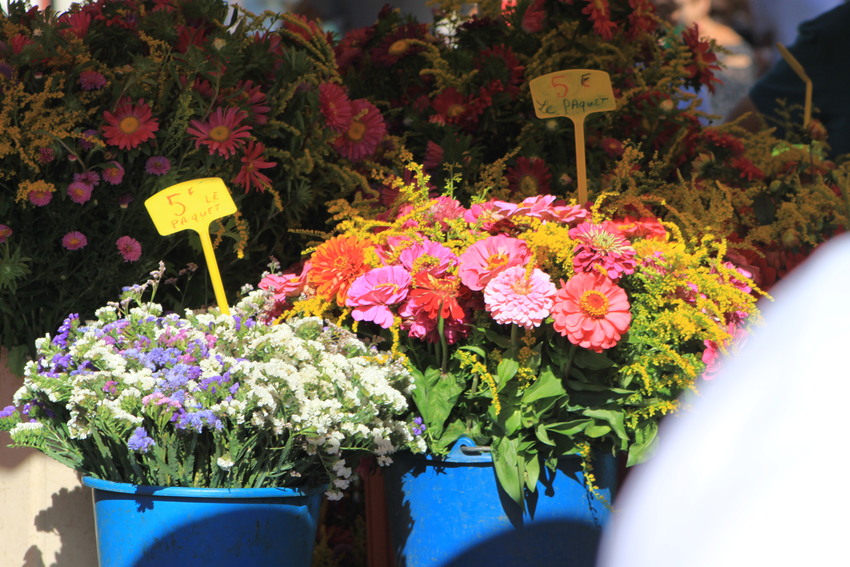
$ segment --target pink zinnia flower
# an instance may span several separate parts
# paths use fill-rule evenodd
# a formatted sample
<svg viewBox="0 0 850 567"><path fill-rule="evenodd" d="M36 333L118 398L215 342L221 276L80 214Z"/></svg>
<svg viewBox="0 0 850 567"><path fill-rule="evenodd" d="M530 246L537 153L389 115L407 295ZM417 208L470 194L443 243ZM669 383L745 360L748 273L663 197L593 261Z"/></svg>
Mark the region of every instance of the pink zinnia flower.
<svg viewBox="0 0 850 567"><path fill-rule="evenodd" d="M585 222L569 230L569 236L578 242L573 262L576 270L586 272L600 270L613 280L618 280L622 275L634 273L636 265L635 257L636 252L629 242L616 227L613 223L607 222L601 225Z"/></svg>
<svg viewBox="0 0 850 567"><path fill-rule="evenodd" d="M52 148L48 147L40 147L38 150L37 158L40 163L44 164L48 164L55 160L55 153Z"/></svg>
<svg viewBox="0 0 850 567"><path fill-rule="evenodd" d="M371 103L363 99L357 99L351 102L352 120L345 132L341 133L333 142L335 149L344 157L353 161L363 159L373 154L387 133L386 125L380 111Z"/></svg>
<svg viewBox="0 0 850 567"><path fill-rule="evenodd" d="M99 72L92 70L83 70L79 76L79 82L81 89L87 91L98 90L106 86L106 78Z"/></svg>
<svg viewBox="0 0 850 567"><path fill-rule="evenodd" d="M0 245L6 242L7 238L13 234L13 230L9 226L4 224L0 224Z"/></svg>
<svg viewBox="0 0 850 567"><path fill-rule="evenodd" d="M164 175L169 172L171 167L170 160L164 156L151 156L146 162L145 169L148 174L159 176Z"/></svg>
<svg viewBox="0 0 850 567"><path fill-rule="evenodd" d="M583 272L573 276L555 295L552 311L554 329L574 344L598 352L615 346L623 334L628 330L631 320L630 307L626 293L609 278L598 272Z"/></svg>
<svg viewBox="0 0 850 567"><path fill-rule="evenodd" d="M318 86L319 94L319 100L320 110L325 119L327 126L332 130L338 133L343 133L348 130L353 118L352 103L343 87L334 83L323 83Z"/></svg>
<svg viewBox="0 0 850 567"><path fill-rule="evenodd" d="M427 272L437 277L441 277L447 273L448 269L457 263L457 256L447 247L439 243L427 239L422 242L415 243L402 251L399 256L399 262L411 273Z"/></svg>
<svg viewBox="0 0 850 567"><path fill-rule="evenodd" d="M82 233L78 231L72 231L65 234L62 239L62 246L66 249L71 251L81 249L87 245L87 237Z"/></svg>
<svg viewBox="0 0 850 567"><path fill-rule="evenodd" d="M627 238L640 238L660 240L665 240L667 236L667 231L658 219L654 217L646 217L636 218L628 215L620 219L614 219L613 223Z"/></svg>
<svg viewBox="0 0 850 567"><path fill-rule="evenodd" d="M125 98L119 104L114 113L107 111L103 111L103 118L106 123L103 127L103 133L108 144L124 149L132 149L144 142L154 137L159 126L158 119L152 117L151 108L140 98L135 105L130 100Z"/></svg>
<svg viewBox="0 0 850 567"><path fill-rule="evenodd" d="M141 244L134 238L125 235L116 240L116 245L125 262L134 262L140 259L142 251Z"/></svg>
<svg viewBox="0 0 850 567"><path fill-rule="evenodd" d="M103 180L113 185L119 185L123 180L125 171L122 165L116 161L112 161L103 169L101 173Z"/></svg>
<svg viewBox="0 0 850 567"><path fill-rule="evenodd" d="M42 188L36 188L29 191L27 195L28 200L34 205L39 206L45 206L51 202L52 198L52 191Z"/></svg>
<svg viewBox="0 0 850 567"><path fill-rule="evenodd" d="M492 233L504 232L514 227L514 223L508 219L516 209L518 205L510 203L494 200L483 203L476 203L472 204L464 215L464 220L470 224L479 226L485 231Z"/></svg>
<svg viewBox="0 0 850 567"><path fill-rule="evenodd" d="M494 235L481 240L474 243L458 257L459 265L458 275L462 283L473 290L481 290L500 272L509 267L520 265L524 266L531 258L531 254L525 243L521 240L503 235Z"/></svg>
<svg viewBox="0 0 850 567"><path fill-rule="evenodd" d="M388 328L393 325L394 315L388 306L400 303L407 297L411 280L411 274L401 266L394 265L375 268L355 279L348 291L346 305L354 308L351 314L353 319L360 321L371 321L384 328Z"/></svg>
<svg viewBox="0 0 850 567"><path fill-rule="evenodd" d="M68 185L67 193L71 200L81 205L89 201L93 190L92 186L82 181L74 181Z"/></svg>
<svg viewBox="0 0 850 567"><path fill-rule="evenodd" d="M298 296L303 292L306 282L306 275L309 270L310 264L308 261L300 269L286 272L279 275L275 274L271 274L262 278L258 285L260 289L271 291L276 302L286 302L289 298Z"/></svg>
<svg viewBox="0 0 850 567"><path fill-rule="evenodd" d="M515 324L527 329L538 327L549 314L551 310L556 289L548 274L536 268L528 275L525 266L512 266L502 271L488 283L483 292L486 308L496 322L503 324Z"/></svg>
<svg viewBox="0 0 850 567"><path fill-rule="evenodd" d="M207 146L211 155L215 153L223 157L228 158L236 153L237 149L243 146L250 136L251 126L241 124L248 116L247 112L234 107L224 108L218 106L206 122L192 120L186 132L195 137L196 147Z"/></svg>

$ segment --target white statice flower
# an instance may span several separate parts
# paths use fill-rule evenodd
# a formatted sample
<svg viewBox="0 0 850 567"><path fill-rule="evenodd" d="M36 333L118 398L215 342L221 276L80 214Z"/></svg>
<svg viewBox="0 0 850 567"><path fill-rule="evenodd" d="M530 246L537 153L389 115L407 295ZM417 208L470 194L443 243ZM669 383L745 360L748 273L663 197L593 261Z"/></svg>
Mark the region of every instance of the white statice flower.
<svg viewBox="0 0 850 567"><path fill-rule="evenodd" d="M385 455L381 455L376 457L376 461L379 466L387 466L391 465L393 461L392 458Z"/></svg>
<svg viewBox="0 0 850 567"><path fill-rule="evenodd" d="M143 421L142 417L133 415L121 407L119 400L105 400L100 403L100 407L104 408L109 412L112 417L129 423L135 425L141 425Z"/></svg>
<svg viewBox="0 0 850 567"><path fill-rule="evenodd" d="M216 461L216 465L220 468L225 471L230 471L235 464L231 459L223 457L219 457Z"/></svg>
<svg viewBox="0 0 850 567"><path fill-rule="evenodd" d="M147 368L138 368L140 369L129 370L124 374L122 376L122 383L126 386L132 386L136 387L142 392L149 393L153 391L156 385L156 380L153 376L151 370Z"/></svg>

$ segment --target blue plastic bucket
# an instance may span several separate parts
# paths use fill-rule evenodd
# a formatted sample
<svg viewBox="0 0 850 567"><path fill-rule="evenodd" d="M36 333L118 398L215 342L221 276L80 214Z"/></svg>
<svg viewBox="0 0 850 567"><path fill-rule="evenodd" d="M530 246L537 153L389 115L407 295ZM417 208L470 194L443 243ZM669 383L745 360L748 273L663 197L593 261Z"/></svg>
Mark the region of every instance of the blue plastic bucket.
<svg viewBox="0 0 850 567"><path fill-rule="evenodd" d="M463 452L475 444L463 437L444 460L412 455L394 458L394 463L384 470L385 486L391 543L397 567L456 567L476 565L521 566L594 567L602 529L610 516L610 506L617 478L616 460L610 455L595 457L593 464L598 493L593 495L586 487L579 457L562 458L555 474L544 467L535 493L528 495L526 511L513 502L498 485L489 453Z"/></svg>
<svg viewBox="0 0 850 567"><path fill-rule="evenodd" d="M221 489L139 486L84 477L83 484L93 489L96 532L100 567L231 567L245 565L290 567L309 567L315 542L320 505L323 489L308 491L273 488L249 489Z"/></svg>

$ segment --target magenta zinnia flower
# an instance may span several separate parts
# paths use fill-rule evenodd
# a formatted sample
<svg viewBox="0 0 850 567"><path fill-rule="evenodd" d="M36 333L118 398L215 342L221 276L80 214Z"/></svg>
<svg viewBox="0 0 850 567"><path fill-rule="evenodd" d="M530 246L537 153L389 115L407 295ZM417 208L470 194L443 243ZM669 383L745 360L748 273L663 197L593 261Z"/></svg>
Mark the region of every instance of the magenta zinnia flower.
<svg viewBox="0 0 850 567"><path fill-rule="evenodd" d="M83 204L89 201L93 190L92 186L82 181L74 181L68 185L67 193L71 200L79 204Z"/></svg>
<svg viewBox="0 0 850 567"><path fill-rule="evenodd" d="M460 266L458 272L461 282L472 290L481 290L497 275L503 270L509 267L526 264L531 258L531 254L523 240L501 235L490 236L473 244L458 257Z"/></svg>
<svg viewBox="0 0 850 567"><path fill-rule="evenodd" d="M386 125L380 111L371 103L363 99L358 99L351 102L352 119L346 131L340 134L333 142L335 149L344 157L353 161L363 159L373 154L387 133Z"/></svg>
<svg viewBox="0 0 850 567"><path fill-rule="evenodd" d="M12 235L13 231L9 226L4 224L0 224L0 244L5 243L8 237Z"/></svg>
<svg viewBox="0 0 850 567"><path fill-rule="evenodd" d="M78 231L72 231L65 234L62 239L62 246L66 249L70 251L81 249L87 245L87 237L82 233Z"/></svg>
<svg viewBox="0 0 850 567"><path fill-rule="evenodd" d="M186 132L195 137L196 147L207 146L210 154L217 153L221 156L227 158L233 155L238 148L242 147L250 136L251 126L241 124L248 116L247 112L234 107L224 109L218 106L206 122L192 120Z"/></svg>
<svg viewBox="0 0 850 567"><path fill-rule="evenodd" d="M585 272L600 270L613 280L617 281L622 275L634 273L636 267L635 250L613 223L607 222L601 225L585 222L570 230L568 235L579 243L576 247L573 262L576 271Z"/></svg>
<svg viewBox="0 0 850 567"><path fill-rule="evenodd" d="M527 329L538 327L549 314L551 310L556 289L548 274L536 268L529 274L524 266L512 266L502 271L488 283L483 292L486 309L492 316L495 321L501 324L515 324Z"/></svg>
<svg viewBox="0 0 850 567"><path fill-rule="evenodd" d="M152 117L151 108L141 99L135 104L125 98L119 104L114 114L108 111L103 111L103 118L106 123L103 127L103 133L106 140L110 145L117 146L121 149L131 149L154 137L154 133L158 130L159 124L157 119Z"/></svg>
<svg viewBox="0 0 850 567"><path fill-rule="evenodd" d="M107 82L105 77L99 72L92 70L83 70L79 76L79 82L81 89L87 91L98 90L104 87Z"/></svg>
<svg viewBox="0 0 850 567"><path fill-rule="evenodd" d="M631 321L630 307L626 292L603 274L596 272L589 273L583 272L575 275L556 293L552 310L553 328L572 343L599 353L614 346L628 329Z"/></svg>
<svg viewBox="0 0 850 567"><path fill-rule="evenodd" d="M161 176L169 172L171 167L169 159L164 156L152 156L146 161L145 168L146 172L152 175Z"/></svg>
<svg viewBox="0 0 850 567"><path fill-rule="evenodd" d="M371 321L384 328L388 328L393 324L394 316L388 306L400 303L407 297L411 280L411 274L401 266L393 265L373 269L354 280L349 289L347 295L346 305L354 308L351 315L357 321Z"/></svg>
<svg viewBox="0 0 850 567"><path fill-rule="evenodd" d="M116 245L125 262L134 262L140 259L142 251L141 244L134 238L125 235L116 240Z"/></svg>
<svg viewBox="0 0 850 567"><path fill-rule="evenodd" d="M103 180L113 185L119 185L123 180L125 171L122 165L116 161L112 161L103 169L101 173Z"/></svg>

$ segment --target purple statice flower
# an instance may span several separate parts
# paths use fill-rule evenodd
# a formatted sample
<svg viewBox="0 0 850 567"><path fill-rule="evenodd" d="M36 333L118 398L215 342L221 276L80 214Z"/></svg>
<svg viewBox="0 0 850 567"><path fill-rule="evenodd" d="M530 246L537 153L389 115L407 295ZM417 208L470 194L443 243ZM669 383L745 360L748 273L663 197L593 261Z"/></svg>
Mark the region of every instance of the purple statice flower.
<svg viewBox="0 0 850 567"><path fill-rule="evenodd" d="M225 385L230 383L231 377L232 376L229 370L222 374L202 379L199 384L198 389L208 391L213 394L217 394L217 385Z"/></svg>
<svg viewBox="0 0 850 567"><path fill-rule="evenodd" d="M104 385L102 389L105 393L108 393L114 395L117 391L116 386L119 384L115 381L109 380Z"/></svg>
<svg viewBox="0 0 850 567"><path fill-rule="evenodd" d="M164 370L159 385L164 392L172 392L182 389L190 380L194 380L201 376L202 371L199 367L180 363Z"/></svg>
<svg viewBox="0 0 850 567"><path fill-rule="evenodd" d="M150 437L144 427L137 427L134 431L127 443L129 449L133 451L137 451L145 453L153 446L157 443Z"/></svg>
<svg viewBox="0 0 850 567"><path fill-rule="evenodd" d="M140 362L146 367L152 370L156 370L171 366L177 363L177 357L180 353L179 349L173 348L154 347L148 352L142 354L139 358Z"/></svg>
<svg viewBox="0 0 850 567"><path fill-rule="evenodd" d="M94 140L97 140L98 135L98 131L93 129L87 129L82 132L80 137L78 140L78 144L81 149L87 150L91 150L95 145Z"/></svg>
<svg viewBox="0 0 850 567"><path fill-rule="evenodd" d="M229 388L229 392L234 396L239 389L241 385L237 382L236 382Z"/></svg>
<svg viewBox="0 0 850 567"><path fill-rule="evenodd" d="M63 322L57 331L57 333L51 341L53 345L63 348L67 347L67 340L69 333L74 326L75 322L79 320L79 314L70 314Z"/></svg>
<svg viewBox="0 0 850 567"><path fill-rule="evenodd" d="M15 414L16 408L14 405L10 405L0 409L0 419L5 418L7 418Z"/></svg>
<svg viewBox="0 0 850 567"><path fill-rule="evenodd" d="M58 372L66 370L70 367L72 360L71 355L67 353L65 354L57 353L51 358L51 363L53 366L53 371Z"/></svg>
<svg viewBox="0 0 850 567"><path fill-rule="evenodd" d="M191 429L200 434L204 427L211 429L221 430L223 427L223 422L210 410L205 409L181 414L177 420L176 427L179 429L187 430Z"/></svg>
<svg viewBox="0 0 850 567"><path fill-rule="evenodd" d="M426 431L426 427L421 417L416 417L413 422L417 425L413 429L413 434L418 436L422 435Z"/></svg>

